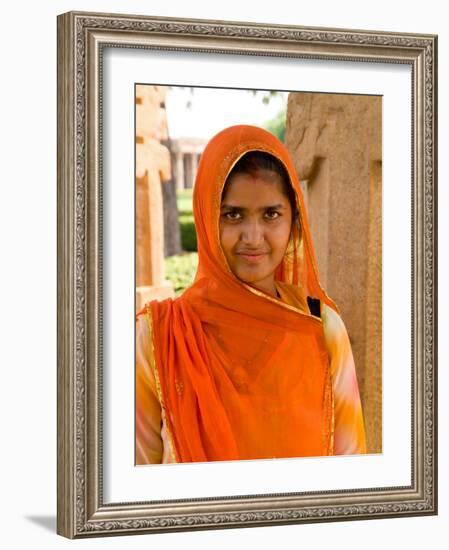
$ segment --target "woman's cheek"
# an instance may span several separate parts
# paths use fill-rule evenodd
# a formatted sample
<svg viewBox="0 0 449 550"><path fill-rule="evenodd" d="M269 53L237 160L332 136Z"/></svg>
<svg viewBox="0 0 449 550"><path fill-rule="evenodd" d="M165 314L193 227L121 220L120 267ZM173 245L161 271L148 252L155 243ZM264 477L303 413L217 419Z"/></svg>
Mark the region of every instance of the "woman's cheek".
<svg viewBox="0 0 449 550"><path fill-rule="evenodd" d="M275 247L281 249L286 248L290 237L290 225L286 223L280 223L277 227L273 228L270 232L270 238L273 244L277 246Z"/></svg>
<svg viewBox="0 0 449 550"><path fill-rule="evenodd" d="M223 250L227 256L231 253L233 248L238 240L238 236L235 227L223 225L220 230L220 242Z"/></svg>

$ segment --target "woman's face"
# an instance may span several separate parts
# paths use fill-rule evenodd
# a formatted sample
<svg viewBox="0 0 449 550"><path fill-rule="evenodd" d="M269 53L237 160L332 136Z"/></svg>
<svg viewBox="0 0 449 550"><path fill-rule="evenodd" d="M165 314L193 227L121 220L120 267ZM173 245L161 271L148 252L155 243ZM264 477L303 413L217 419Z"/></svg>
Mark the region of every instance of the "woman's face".
<svg viewBox="0 0 449 550"><path fill-rule="evenodd" d="M220 218L220 242L229 266L236 277L254 287L271 294L276 295L274 280L275 271L283 258L289 241L292 223L292 209L288 198L284 193L280 177L276 172L264 171L255 176L243 173L238 173L231 176L222 199Z"/></svg>

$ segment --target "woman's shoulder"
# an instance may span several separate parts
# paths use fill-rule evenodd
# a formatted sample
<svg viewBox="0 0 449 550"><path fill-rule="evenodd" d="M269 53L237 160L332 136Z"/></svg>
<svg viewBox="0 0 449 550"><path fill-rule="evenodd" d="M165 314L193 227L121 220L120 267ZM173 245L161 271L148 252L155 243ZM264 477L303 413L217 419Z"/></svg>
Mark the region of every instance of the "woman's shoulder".
<svg viewBox="0 0 449 550"><path fill-rule="evenodd" d="M151 333L151 326L152 324L151 315L149 315L149 310L146 306L139 311L136 315L136 344L141 346L146 347L149 337Z"/></svg>
<svg viewBox="0 0 449 550"><path fill-rule="evenodd" d="M346 337L347 333L345 325L339 313L322 301L321 306L321 315L325 337L328 344L336 344L341 341L341 339Z"/></svg>
<svg viewBox="0 0 449 550"><path fill-rule="evenodd" d="M321 300L321 314L323 322L331 326L340 327L344 326L343 320L338 312L327 304Z"/></svg>
<svg viewBox="0 0 449 550"><path fill-rule="evenodd" d="M182 303L195 301L195 299L199 299L207 297L209 287L213 286L213 281L204 277L200 278L201 279L195 280L189 287L188 285L181 294L161 300L151 300L145 303L143 307L138 312L136 315L136 321L139 316L150 315L156 310L161 315L165 312L181 304Z"/></svg>
<svg viewBox="0 0 449 550"><path fill-rule="evenodd" d="M146 321L151 323L154 314L156 313L159 319L161 319L166 315L168 311L172 309L173 305L179 298L168 298L163 300L152 300L146 303L136 314L136 322L139 322L140 319L146 319Z"/></svg>

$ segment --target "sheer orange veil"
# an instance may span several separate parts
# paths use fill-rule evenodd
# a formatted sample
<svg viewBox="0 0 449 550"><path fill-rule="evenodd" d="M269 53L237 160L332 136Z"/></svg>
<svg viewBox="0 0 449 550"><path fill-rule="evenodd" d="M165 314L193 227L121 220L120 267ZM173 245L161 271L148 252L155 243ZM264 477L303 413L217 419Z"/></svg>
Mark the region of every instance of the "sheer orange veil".
<svg viewBox="0 0 449 550"><path fill-rule="evenodd" d="M194 186L193 207L198 244L199 265L194 283L178 299L147 303L145 310L152 322L155 363L163 410L174 445L177 460L182 462L289 456L321 455L331 453L331 393L326 353L321 321L304 309L287 304L240 281L230 270L220 245L219 226L221 194L228 174L239 159L248 151L264 151L278 158L285 167L296 195L299 217L292 230L290 242L283 261L276 271L276 281L287 284L304 301L307 296L319 299L334 309L338 309L321 287L300 184L287 149L274 135L260 128L246 125L238 125L224 129L210 140L201 157ZM313 419L306 419L290 412L300 398L313 412ZM268 407L269 399L279 404L270 414L268 420L260 420L256 411L257 407ZM307 382L290 394L291 381L307 375ZM276 378L271 377L275 368Z"/></svg>

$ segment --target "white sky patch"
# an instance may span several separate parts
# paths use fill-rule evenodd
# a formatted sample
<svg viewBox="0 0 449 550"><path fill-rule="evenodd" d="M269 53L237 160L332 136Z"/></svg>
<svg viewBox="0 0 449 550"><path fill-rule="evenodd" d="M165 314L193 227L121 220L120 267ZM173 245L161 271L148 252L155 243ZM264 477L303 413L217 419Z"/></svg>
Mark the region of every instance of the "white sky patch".
<svg viewBox="0 0 449 550"><path fill-rule="evenodd" d="M269 92L259 91L255 96L251 91L243 90L216 88L205 88L195 87L192 95L190 88L174 87L167 91L166 106L169 132L170 138L189 137L195 137L210 138L224 128L237 124L248 124L261 126L274 117L285 107L287 102L288 92L277 92L275 96L271 96L268 104L264 104L261 98ZM189 101L191 105L189 109L186 105Z"/></svg>

